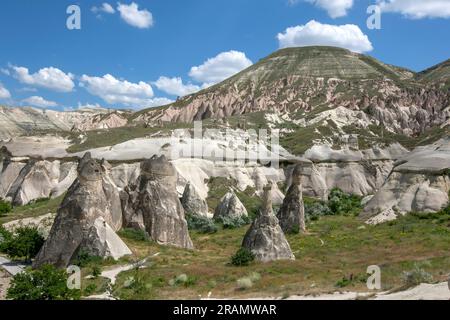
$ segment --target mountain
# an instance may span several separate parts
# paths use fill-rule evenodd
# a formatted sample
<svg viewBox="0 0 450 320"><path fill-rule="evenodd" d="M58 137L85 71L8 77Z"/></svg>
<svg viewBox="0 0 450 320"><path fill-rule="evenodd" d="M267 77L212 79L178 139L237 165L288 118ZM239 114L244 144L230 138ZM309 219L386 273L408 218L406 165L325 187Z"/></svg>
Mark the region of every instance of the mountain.
<svg viewBox="0 0 450 320"><path fill-rule="evenodd" d="M37 131L82 131L117 127L125 125L128 121L126 117L129 112L119 111L110 111L106 109L80 109L76 111L62 112L29 107L15 108L0 106L0 140L4 140L16 136L34 133Z"/></svg>
<svg viewBox="0 0 450 320"><path fill-rule="evenodd" d="M420 81L432 83L443 83L450 84L450 59L419 73L418 78Z"/></svg>
<svg viewBox="0 0 450 320"><path fill-rule="evenodd" d="M154 109L147 109L132 115L133 122L149 125L157 125L165 122L188 123L198 120L213 119L226 119L228 123L247 121L251 124L264 125L284 131L285 138L298 146L299 140L308 140L307 145L290 151L302 152L316 140L327 141L332 144L341 136L356 134L360 143L372 145L379 142L395 141L404 136L410 140L432 130L438 139L444 134L442 130L447 125L450 118L450 91L429 82L428 79L446 79L450 74L447 63L440 65L418 74L403 68L386 64L368 56L333 47L304 47L279 50L225 81L194 94L182 98L170 105ZM416 141L406 141L413 147Z"/></svg>

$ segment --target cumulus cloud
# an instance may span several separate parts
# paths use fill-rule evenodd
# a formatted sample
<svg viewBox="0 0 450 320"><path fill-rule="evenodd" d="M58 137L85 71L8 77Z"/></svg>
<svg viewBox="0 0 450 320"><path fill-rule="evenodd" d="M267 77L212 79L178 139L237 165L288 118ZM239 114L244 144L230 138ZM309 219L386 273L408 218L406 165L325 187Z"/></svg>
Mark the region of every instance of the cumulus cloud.
<svg viewBox="0 0 450 320"><path fill-rule="evenodd" d="M198 91L202 88L200 86L189 83L185 85L180 77L167 78L167 77L161 76L158 80L154 82L154 85L160 90L170 95L179 96L184 96Z"/></svg>
<svg viewBox="0 0 450 320"><path fill-rule="evenodd" d="M139 5L133 2L129 5L118 3L117 9L120 13L121 18L127 23L132 26L143 29L150 28L153 24L153 18L152 13L145 9L139 10Z"/></svg>
<svg viewBox="0 0 450 320"><path fill-rule="evenodd" d="M293 47L298 47L318 45L323 46L333 46L345 48L355 52L361 53L373 50L372 45L367 35L364 34L358 26L351 24L337 26L337 25L322 24L313 20L304 25L287 28L282 34L281 32L277 36L280 48Z"/></svg>
<svg viewBox="0 0 450 320"><path fill-rule="evenodd" d="M100 7L95 6L91 8L91 11L95 13L99 13L101 12L110 14L114 14L115 13L115 9L108 3L104 2Z"/></svg>
<svg viewBox="0 0 450 320"><path fill-rule="evenodd" d="M232 50L233 51L223 52L214 57L209 59L199 66L192 67L189 73L190 77L199 82L205 83L210 85L224 80L230 77L244 69L252 65L252 61L246 57L245 53Z"/></svg>
<svg viewBox="0 0 450 320"><path fill-rule="evenodd" d="M378 4L380 5L382 12L389 12L400 13L407 17L412 19L433 18L450 18L450 0L428 0L424 1L410 0L378 0Z"/></svg>
<svg viewBox="0 0 450 320"><path fill-rule="evenodd" d="M336 18L346 16L348 12L353 6L354 0L303 0L303 2L307 2L313 4L318 7L327 11L328 15L332 18ZM301 0L288 0L288 4L292 5L296 4Z"/></svg>
<svg viewBox="0 0 450 320"><path fill-rule="evenodd" d="M20 81L22 83L34 86L46 88L52 90L63 92L70 92L74 89L74 84L73 80L74 76L70 73L65 73L59 69L52 67L44 68L33 74L30 74L28 69L24 67L11 66L12 72L13 77Z"/></svg>
<svg viewBox="0 0 450 320"><path fill-rule="evenodd" d="M40 107L44 108L49 107L56 107L57 105L57 103L52 101L47 100L42 97L38 96L32 96L28 98L23 100L23 102L32 106Z"/></svg>
<svg viewBox="0 0 450 320"><path fill-rule="evenodd" d="M9 99L11 96L9 91L0 83L0 99Z"/></svg>
<svg viewBox="0 0 450 320"><path fill-rule="evenodd" d="M145 82L141 81L138 83L134 83L124 80L120 80L109 74L99 77L83 75L80 80L80 86L84 87L91 94L99 97L109 104L119 104L131 107L137 108L159 106L173 102L172 99L153 97L154 94L151 85Z"/></svg>

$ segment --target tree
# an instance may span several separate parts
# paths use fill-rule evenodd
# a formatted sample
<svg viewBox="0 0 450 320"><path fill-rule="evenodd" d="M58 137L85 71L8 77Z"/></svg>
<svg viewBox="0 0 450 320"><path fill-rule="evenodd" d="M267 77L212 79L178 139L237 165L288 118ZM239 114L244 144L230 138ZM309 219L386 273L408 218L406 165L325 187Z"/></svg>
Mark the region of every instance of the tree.
<svg viewBox="0 0 450 320"><path fill-rule="evenodd" d="M58 269L51 265L43 265L40 269L34 270L29 269L21 273L16 274L13 278L9 289L8 289L6 298L14 300L72 300L79 299L81 295L80 290L75 289L73 290L69 289L67 285L68 274L63 270Z"/></svg>
<svg viewBox="0 0 450 320"><path fill-rule="evenodd" d="M15 231L15 235L11 238L2 246L5 253L12 258L24 258L28 260L32 258L37 254L44 243L45 239L43 238L35 227L20 227Z"/></svg>

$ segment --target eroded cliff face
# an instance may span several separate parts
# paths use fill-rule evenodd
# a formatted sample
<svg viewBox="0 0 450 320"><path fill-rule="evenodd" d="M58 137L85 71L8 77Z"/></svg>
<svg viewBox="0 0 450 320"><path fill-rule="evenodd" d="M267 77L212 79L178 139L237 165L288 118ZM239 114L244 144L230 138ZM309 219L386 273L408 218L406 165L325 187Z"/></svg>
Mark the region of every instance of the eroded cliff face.
<svg viewBox="0 0 450 320"><path fill-rule="evenodd" d="M449 203L450 179L450 139L448 137L431 145L417 148L412 152L398 160L386 181L372 199L367 203L361 216L364 219L369 223L374 224L396 219L398 216L406 214L409 212L422 212L426 213L437 212Z"/></svg>
<svg viewBox="0 0 450 320"><path fill-rule="evenodd" d="M27 107L12 108L0 106L0 140L6 140L18 136L38 131L50 130L63 131L82 131L120 127L126 125L129 112L115 111L112 112L106 109L82 109L70 112L64 112Z"/></svg>
<svg viewBox="0 0 450 320"><path fill-rule="evenodd" d="M382 126L388 131L404 134L409 136L418 134L430 128L443 125L450 119L450 92L438 85L417 79L412 72L384 64L370 57L356 54L343 49L324 47L312 47L308 48L294 48L281 50L260 61L249 68L219 84L195 94L184 97L173 104L156 110L149 109L136 115L134 123L179 122L189 123L197 120L212 119L219 119L262 111L288 116L292 120L298 123L304 118L320 114L325 110L333 110L340 107L349 110L358 118L365 118L363 122Z"/></svg>

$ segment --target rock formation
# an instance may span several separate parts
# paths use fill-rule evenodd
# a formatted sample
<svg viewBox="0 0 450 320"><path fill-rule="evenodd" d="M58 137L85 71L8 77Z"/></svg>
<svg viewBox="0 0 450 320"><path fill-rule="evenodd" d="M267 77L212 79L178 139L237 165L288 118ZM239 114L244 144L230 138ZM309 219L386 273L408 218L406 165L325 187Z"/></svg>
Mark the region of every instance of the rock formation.
<svg viewBox="0 0 450 320"><path fill-rule="evenodd" d="M419 212L430 213L439 211L449 202L450 180L449 170L450 166L450 138L447 137L431 145L423 147L419 147L399 160L389 176L385 183L370 201L366 205L360 217L371 224L375 224L396 219L398 215L403 215L409 212Z"/></svg>
<svg viewBox="0 0 450 320"><path fill-rule="evenodd" d="M52 264L62 268L69 265L77 256L81 252L104 257L112 257L116 259L131 252L115 233L121 226L122 221L120 206L116 207L119 200L118 193L108 181L107 166L103 162L103 166L91 158L87 152L78 165L78 177L69 189L58 211L49 236L37 256L33 264L35 268L45 264Z"/></svg>
<svg viewBox="0 0 450 320"><path fill-rule="evenodd" d="M181 201L181 202L186 213L205 217L209 217L208 206L205 200L201 198L197 191L196 192L195 186L190 183L188 183L185 188Z"/></svg>
<svg viewBox="0 0 450 320"><path fill-rule="evenodd" d="M295 166L292 176L292 181L291 185L288 190L286 196L280 209L278 213L278 218L280 222L280 226L285 233L291 233L304 232L306 231L305 220L305 212L303 198L302 175L304 168L304 164L299 164Z"/></svg>
<svg viewBox="0 0 450 320"><path fill-rule="evenodd" d="M271 197L271 192L272 186L269 185L264 188L263 205L259 215L258 215L245 235L242 245L245 248L249 250L255 255L255 259L259 261L266 262L277 260L294 260L295 258L280 226L277 218L273 213Z"/></svg>
<svg viewBox="0 0 450 320"><path fill-rule="evenodd" d="M216 207L214 215L214 219L225 218L225 217L234 219L238 218L247 217L248 213L245 207L236 195L232 189L226 195L222 197L218 206Z"/></svg>
<svg viewBox="0 0 450 320"><path fill-rule="evenodd" d="M159 157L155 156L150 159L144 161L141 165L141 175L136 183L136 186L131 186L124 195L122 193L122 205L124 208L124 225L138 227L144 226L145 230L153 240L163 245L170 245L182 248L192 249L193 245L189 235L185 214L184 210L176 192L177 174L172 164L163 156Z"/></svg>

